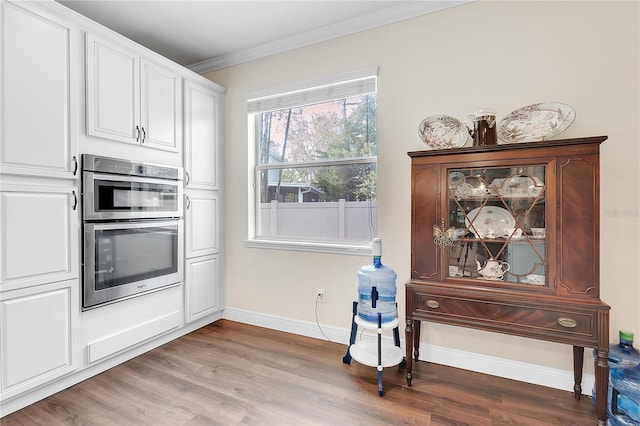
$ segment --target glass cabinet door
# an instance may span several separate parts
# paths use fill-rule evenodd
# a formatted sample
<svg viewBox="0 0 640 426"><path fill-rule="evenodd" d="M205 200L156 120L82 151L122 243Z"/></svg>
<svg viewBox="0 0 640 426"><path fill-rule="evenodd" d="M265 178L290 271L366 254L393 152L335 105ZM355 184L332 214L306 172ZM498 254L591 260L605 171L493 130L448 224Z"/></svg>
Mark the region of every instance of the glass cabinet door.
<svg viewBox="0 0 640 426"><path fill-rule="evenodd" d="M491 281L542 286L547 284L546 271L547 261L545 251L546 223L545 210L545 179L546 165L503 167L472 169L466 168L448 169L448 223L434 226L435 243L444 246L448 252L448 278L468 278Z"/></svg>

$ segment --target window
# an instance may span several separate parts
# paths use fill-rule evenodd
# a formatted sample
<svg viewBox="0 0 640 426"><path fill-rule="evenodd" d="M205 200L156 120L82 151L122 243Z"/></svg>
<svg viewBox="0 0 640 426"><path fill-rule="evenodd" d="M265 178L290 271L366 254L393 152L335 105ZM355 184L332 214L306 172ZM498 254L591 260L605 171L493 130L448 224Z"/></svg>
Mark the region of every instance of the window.
<svg viewBox="0 0 640 426"><path fill-rule="evenodd" d="M288 89L274 90L265 95L255 95L249 99L248 104L251 142L255 148L254 172L255 208L254 232L250 242L289 248L342 252L363 249L376 234L377 214L376 185L377 159L377 118L376 69L369 69Z"/></svg>

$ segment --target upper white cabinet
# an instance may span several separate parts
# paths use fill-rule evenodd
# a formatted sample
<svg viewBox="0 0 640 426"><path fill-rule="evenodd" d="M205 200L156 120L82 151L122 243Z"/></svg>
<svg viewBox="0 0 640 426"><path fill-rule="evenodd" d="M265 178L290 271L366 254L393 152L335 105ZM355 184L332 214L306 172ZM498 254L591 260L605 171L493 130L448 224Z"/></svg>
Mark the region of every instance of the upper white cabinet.
<svg viewBox="0 0 640 426"><path fill-rule="evenodd" d="M86 38L86 71L87 95L86 114L88 135L133 144L141 144L148 147L171 151L179 151L182 143L182 89L180 76L167 69L145 59L135 53L106 40L87 33Z"/></svg>
<svg viewBox="0 0 640 426"><path fill-rule="evenodd" d="M37 9L28 2L13 3L2 1L0 5L0 38L2 46L0 70L0 141L0 170L4 173L70 178L77 173L78 146L77 127L79 112L79 100L78 95L80 84L79 69L78 32L74 26L47 12Z"/></svg>
<svg viewBox="0 0 640 426"><path fill-rule="evenodd" d="M222 142L222 138L217 123L222 123L222 108L221 101L223 97L218 93L204 86L185 79L185 105L185 188L219 190L220 159Z"/></svg>

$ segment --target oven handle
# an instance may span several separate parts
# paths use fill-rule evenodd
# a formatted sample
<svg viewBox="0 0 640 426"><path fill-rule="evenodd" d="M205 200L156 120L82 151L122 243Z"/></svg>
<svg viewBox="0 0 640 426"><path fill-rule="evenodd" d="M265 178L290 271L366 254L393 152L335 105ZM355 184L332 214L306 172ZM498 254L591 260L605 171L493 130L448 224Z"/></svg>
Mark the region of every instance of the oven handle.
<svg viewBox="0 0 640 426"><path fill-rule="evenodd" d="M85 228L89 227L94 230L126 229L137 229L144 228L177 226L181 228L182 219L176 219L172 220L139 220L123 222L95 223L85 223Z"/></svg>
<svg viewBox="0 0 640 426"><path fill-rule="evenodd" d="M98 173L85 171L85 181L93 186L93 181L97 180L102 181L130 182L137 183L145 183L170 186L179 187L179 180L155 178L132 176L128 175L126 176Z"/></svg>

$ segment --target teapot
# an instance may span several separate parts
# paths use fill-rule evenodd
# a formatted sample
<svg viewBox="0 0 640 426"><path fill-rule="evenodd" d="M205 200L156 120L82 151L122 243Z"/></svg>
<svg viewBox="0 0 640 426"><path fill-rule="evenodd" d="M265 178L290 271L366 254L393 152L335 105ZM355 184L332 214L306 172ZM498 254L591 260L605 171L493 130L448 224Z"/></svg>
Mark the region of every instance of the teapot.
<svg viewBox="0 0 640 426"><path fill-rule="evenodd" d="M505 272L506 272L510 269L510 265L506 262L501 261L490 258L491 259L484 259L484 256L477 255L476 258L477 271L486 279L491 280L501 280ZM484 261L483 263L480 261Z"/></svg>
<svg viewBox="0 0 640 426"><path fill-rule="evenodd" d="M496 111L489 109L482 109L467 117L467 120L472 122L472 128L468 127L469 133L473 139L473 146L478 146L497 145L496 125Z"/></svg>

